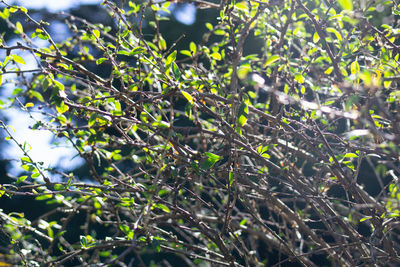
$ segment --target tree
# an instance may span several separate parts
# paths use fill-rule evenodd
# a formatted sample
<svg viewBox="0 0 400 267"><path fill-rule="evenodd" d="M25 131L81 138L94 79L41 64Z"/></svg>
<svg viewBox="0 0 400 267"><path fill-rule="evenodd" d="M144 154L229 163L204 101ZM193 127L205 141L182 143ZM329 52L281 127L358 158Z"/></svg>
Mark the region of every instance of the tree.
<svg viewBox="0 0 400 267"><path fill-rule="evenodd" d="M324 265L347 266L362 265L381 266L399 264L399 168L400 118L398 114L400 95L397 85L399 78L398 4L394 1L309 0L221 2L191 1L198 7L218 14L218 18L203 24L204 35L201 40L190 41L183 35L172 42L167 40L168 1L146 2L123 1L119 4L106 0L102 4L112 20L110 25L94 24L74 16L63 15L72 35L58 44L49 36L47 22L35 20L24 7L6 5L0 15L20 40L13 46L3 41L0 48L7 53L1 66L3 83L15 83L17 96L28 115L39 109L49 119L37 121L31 128L48 131L75 148L78 156L85 160L88 176L47 167L32 159L26 146L14 138L12 130L4 123L0 123L9 141L17 144L24 154L20 159L23 174L12 181L1 185L2 199L23 196L47 203L48 210L31 222L20 213L1 211L2 239L11 242L2 246L7 262L31 266L90 265L149 265L254 266L295 264L307 266ZM33 69L22 69L28 53L33 55L37 64ZM14 99L2 100L2 109L19 103ZM37 39L45 40L49 45L35 46ZM26 21L12 19L16 14L23 15ZM10 73L18 74L13 80L7 78Z"/></svg>

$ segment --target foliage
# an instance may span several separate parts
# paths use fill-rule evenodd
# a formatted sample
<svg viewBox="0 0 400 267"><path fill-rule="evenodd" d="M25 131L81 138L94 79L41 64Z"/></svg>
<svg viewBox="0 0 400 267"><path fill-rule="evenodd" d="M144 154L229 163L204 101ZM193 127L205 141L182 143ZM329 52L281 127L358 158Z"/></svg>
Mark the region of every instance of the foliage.
<svg viewBox="0 0 400 267"><path fill-rule="evenodd" d="M32 129L49 131L76 149L77 157L84 158L88 176L47 167L31 158L28 145L16 140L10 127L1 123L8 140L17 144L24 154L20 159L23 172L10 183L1 185L0 194L4 199L27 195L54 208L30 222L22 213L0 213L3 231L9 240L8 260L17 264L40 266L131 263L144 266L150 263L147 254L161 255L160 266L174 263L219 266L260 266L293 262L306 266L325 265L341 266L398 264L399 238L398 222L399 214L400 108L398 18L400 7L396 1L255 0L210 2L193 0L197 7L219 11L218 21L207 22L201 30L206 32L200 42L189 41L186 49L177 49L184 36L173 43L167 43L166 34L159 29L168 18L170 1L128 2L120 5L105 0L102 4L113 20L113 25L94 24L73 16L63 15L72 35L57 44L48 33L49 23L35 20L25 8L5 4L0 16L14 32L17 42L10 46L3 40L0 48L7 53L1 64L2 84L15 84L14 99L1 99L1 109L17 105L29 116L39 111L48 117L33 124ZM37 65L31 69L26 66L30 55L34 56ZM247 52L254 41L263 44L255 51ZM24 15L24 20L14 20L16 14ZM153 34L144 34L146 24Z"/></svg>

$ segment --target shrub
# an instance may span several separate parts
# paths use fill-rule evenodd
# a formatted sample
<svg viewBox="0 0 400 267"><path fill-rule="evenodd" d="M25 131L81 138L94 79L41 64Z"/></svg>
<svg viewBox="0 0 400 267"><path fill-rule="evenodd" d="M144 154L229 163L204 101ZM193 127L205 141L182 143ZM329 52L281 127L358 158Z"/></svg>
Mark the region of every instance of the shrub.
<svg viewBox="0 0 400 267"><path fill-rule="evenodd" d="M0 212L4 238L8 240L7 261L17 264L44 266L106 264L164 265L239 266L281 265L290 262L306 266L325 265L341 266L398 264L399 170L399 76L398 7L393 1L299 1L222 1L218 3L193 0L196 6L219 12L217 21L209 20L200 31L205 31L201 41L186 40L184 36L172 42L167 42L168 31L161 31L170 2L129 2L121 5L105 0L102 4L112 19L112 25L94 24L74 16L63 15L71 35L57 44L48 33L49 25L43 21L36 21L24 7L6 5L0 15L14 32L15 45L9 45L3 40L0 48L7 53L1 64L3 84L15 84L17 98L1 100L2 109L19 104L28 116L37 110L47 117L32 124L32 129L49 131L76 149L76 156L86 161L83 168L66 172L61 168L48 168L30 157L28 147L13 136L13 131L2 121L2 127L9 141L14 141L25 154L20 159L23 172L11 182L1 184L2 199L24 196L45 203L48 210L32 220L17 212ZM30 53L37 63L32 69L23 68ZM180 42L188 43L182 50Z"/></svg>

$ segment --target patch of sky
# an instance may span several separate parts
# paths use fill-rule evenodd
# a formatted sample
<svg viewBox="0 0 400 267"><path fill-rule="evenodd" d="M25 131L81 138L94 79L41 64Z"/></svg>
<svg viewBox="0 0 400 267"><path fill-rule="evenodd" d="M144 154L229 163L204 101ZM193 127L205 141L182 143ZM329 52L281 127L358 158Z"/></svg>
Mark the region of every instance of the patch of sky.
<svg viewBox="0 0 400 267"><path fill-rule="evenodd" d="M191 25L195 22L196 16L196 8L194 4L188 3L184 3L186 4L175 5L177 4L172 4L171 3L170 8L174 10L174 15L177 20L182 23L186 25Z"/></svg>

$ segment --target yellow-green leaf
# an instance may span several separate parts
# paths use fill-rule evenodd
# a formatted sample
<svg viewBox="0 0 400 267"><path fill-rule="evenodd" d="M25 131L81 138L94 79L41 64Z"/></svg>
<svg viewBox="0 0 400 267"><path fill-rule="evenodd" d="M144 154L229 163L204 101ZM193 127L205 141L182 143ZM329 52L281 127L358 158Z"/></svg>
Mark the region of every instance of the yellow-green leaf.
<svg viewBox="0 0 400 267"><path fill-rule="evenodd" d="M14 54L13 54L12 57L13 60L17 63L23 64L24 66L25 62L24 60L21 56Z"/></svg>
<svg viewBox="0 0 400 267"><path fill-rule="evenodd" d="M270 57L269 57L267 61L265 62L263 66L264 68L272 64L280 59L280 56L278 55L274 55Z"/></svg>
<svg viewBox="0 0 400 267"><path fill-rule="evenodd" d="M329 27L325 30L328 32L335 34L336 38L340 41L342 41L342 37L340 33L334 28L330 27Z"/></svg>
<svg viewBox="0 0 400 267"><path fill-rule="evenodd" d="M94 28L93 33L96 38L99 38L100 37L100 33L99 30L95 29Z"/></svg>
<svg viewBox="0 0 400 267"><path fill-rule="evenodd" d="M193 55L196 54L197 48L196 44L193 42L191 42L190 45L190 51Z"/></svg>
<svg viewBox="0 0 400 267"><path fill-rule="evenodd" d="M12 6L10 7L9 8L9 12L14 13L18 11L18 8L13 6Z"/></svg>
<svg viewBox="0 0 400 267"><path fill-rule="evenodd" d="M21 23L19 21L17 22L16 23L16 28L19 33L23 33L24 31L23 32L23 27Z"/></svg>
<svg viewBox="0 0 400 267"><path fill-rule="evenodd" d="M305 80L303 75L299 73L295 75L295 79L298 83L303 84Z"/></svg>
<svg viewBox="0 0 400 267"><path fill-rule="evenodd" d="M62 83L56 80L53 80L54 85L60 90L63 91L65 87Z"/></svg>
<svg viewBox="0 0 400 267"><path fill-rule="evenodd" d="M352 62L350 68L352 74L356 74L360 71L360 67L358 62L356 60Z"/></svg>
<svg viewBox="0 0 400 267"><path fill-rule="evenodd" d="M56 108L57 112L62 113L60 114L64 113L69 110L69 107L67 105L66 106L64 102L61 102L59 106L56 106Z"/></svg>
<svg viewBox="0 0 400 267"><path fill-rule="evenodd" d="M248 105L247 103L243 102L242 102L239 108L238 114L238 118L237 121L240 126L244 126L247 121L249 112Z"/></svg>
<svg viewBox="0 0 400 267"><path fill-rule="evenodd" d="M313 42L316 43L320 40L320 37L316 31L313 36Z"/></svg>
<svg viewBox="0 0 400 267"><path fill-rule="evenodd" d="M222 58L220 54L221 53L215 52L210 55L213 59L218 60L218 61L222 59Z"/></svg>
<svg viewBox="0 0 400 267"><path fill-rule="evenodd" d="M332 73L333 69L333 68L331 65L324 73L328 75Z"/></svg>
<svg viewBox="0 0 400 267"><path fill-rule="evenodd" d="M193 104L193 97L188 93L182 90L181 92L183 96L187 99L190 104Z"/></svg>
<svg viewBox="0 0 400 267"><path fill-rule="evenodd" d="M350 11L354 10L353 9L353 3L352 1L354 0L338 0L339 5L344 9Z"/></svg>

